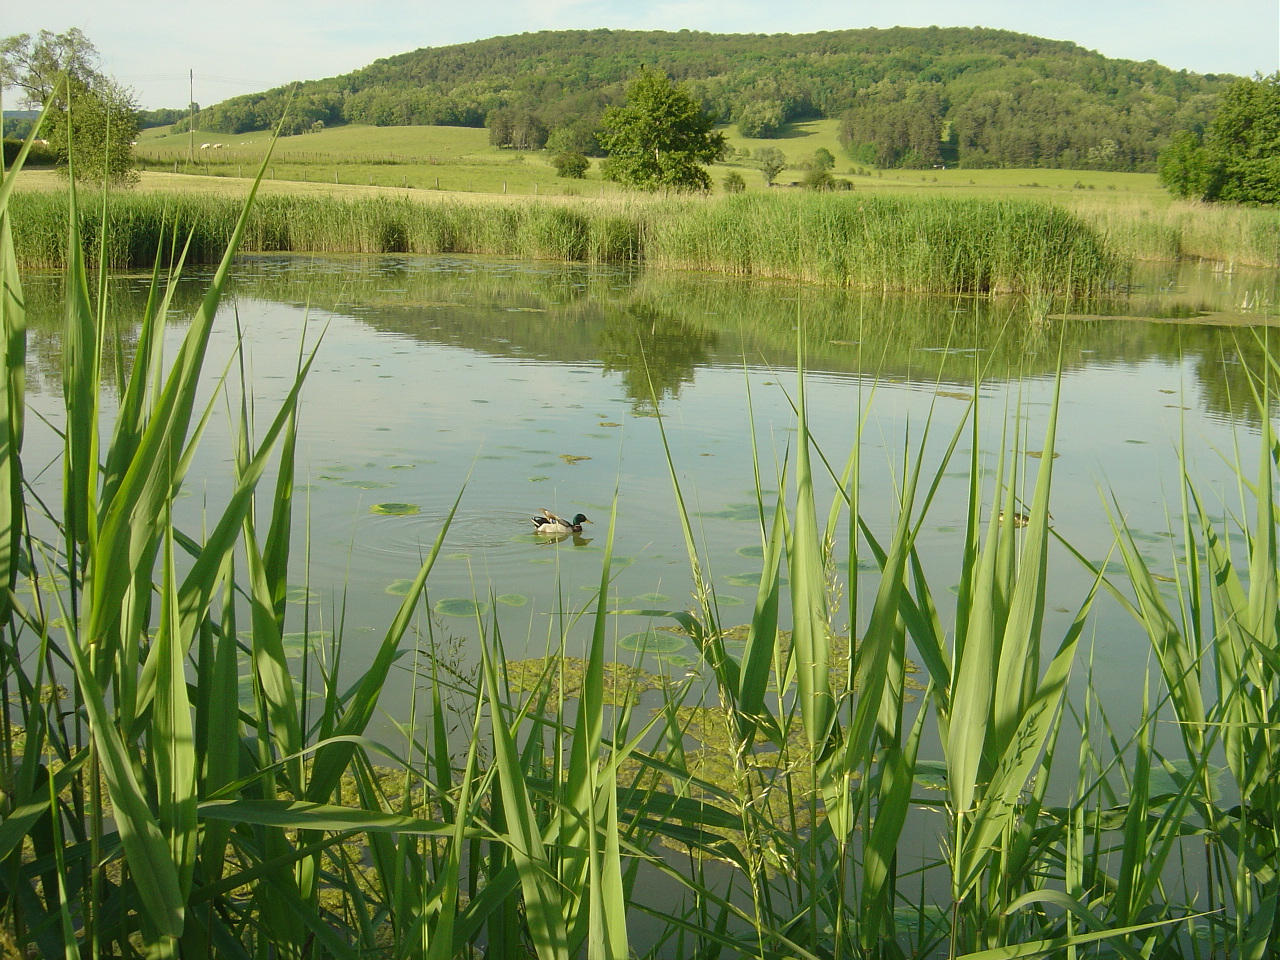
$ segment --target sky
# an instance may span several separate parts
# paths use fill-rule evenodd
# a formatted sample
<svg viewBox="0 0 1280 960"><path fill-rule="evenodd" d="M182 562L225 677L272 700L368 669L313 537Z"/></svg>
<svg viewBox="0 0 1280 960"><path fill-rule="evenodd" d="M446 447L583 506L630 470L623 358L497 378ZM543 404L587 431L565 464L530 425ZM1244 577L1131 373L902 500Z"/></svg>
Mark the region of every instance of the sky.
<svg viewBox="0 0 1280 960"><path fill-rule="evenodd" d="M419 49L546 29L686 29L730 33L796 33L868 27L915 26L984 26L1072 42L1114 58L1156 61L1168 67L1199 73L1270 74L1280 71L1280 0L895 0L798 0L788 3L775 0L487 0L478 4L389 0L42 0L9 3L0 23L0 36L80 28L97 46L105 72L133 89L141 108L186 107L191 76L195 102L205 105L299 80L319 79L349 72L384 57ZM9 93L3 106L17 106Z"/></svg>

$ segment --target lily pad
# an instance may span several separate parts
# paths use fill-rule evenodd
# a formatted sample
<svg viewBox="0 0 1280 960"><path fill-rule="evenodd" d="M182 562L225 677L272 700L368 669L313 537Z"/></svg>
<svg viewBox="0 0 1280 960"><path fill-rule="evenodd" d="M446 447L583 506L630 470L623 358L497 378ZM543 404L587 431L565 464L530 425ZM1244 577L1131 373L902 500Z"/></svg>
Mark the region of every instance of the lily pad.
<svg viewBox="0 0 1280 960"><path fill-rule="evenodd" d="M516 607L524 606L528 603L528 599L525 595L514 593L508 593L497 596L497 601L505 605Z"/></svg>
<svg viewBox="0 0 1280 960"><path fill-rule="evenodd" d="M665 665L676 668L682 668L687 670L698 665L698 659L682 653L658 653L654 655Z"/></svg>
<svg viewBox="0 0 1280 960"><path fill-rule="evenodd" d="M736 606L744 604L744 600L735 596L716 593L714 595L715 603L720 606Z"/></svg>
<svg viewBox="0 0 1280 960"><path fill-rule="evenodd" d="M286 656L301 656L307 648L314 649L319 644L331 638L331 634L327 631L311 631L309 632L287 632L281 638L282 645Z"/></svg>
<svg viewBox="0 0 1280 960"><path fill-rule="evenodd" d="M759 586L763 572L755 572L726 576L725 581L738 586ZM788 582L787 578L779 576L778 581L779 584L784 585Z"/></svg>
<svg viewBox="0 0 1280 960"><path fill-rule="evenodd" d="M336 481L338 485L353 488L367 490L384 489L389 488L391 484L376 481L359 479L343 479Z"/></svg>
<svg viewBox="0 0 1280 960"><path fill-rule="evenodd" d="M396 579L385 588L386 593L393 596L407 596L413 584L413 580L409 579Z"/></svg>
<svg viewBox="0 0 1280 960"><path fill-rule="evenodd" d="M627 635L618 640L618 646L624 649L634 651L644 651L656 654L673 653L682 649L688 644L683 637L663 632L644 631Z"/></svg>
<svg viewBox="0 0 1280 960"><path fill-rule="evenodd" d="M290 603L303 604L319 599L319 595L314 591L304 586L290 586L286 592L286 601Z"/></svg>
<svg viewBox="0 0 1280 960"><path fill-rule="evenodd" d="M735 552L739 555L747 558L760 559L764 557L765 550L759 543L738 548Z"/></svg>
<svg viewBox="0 0 1280 960"><path fill-rule="evenodd" d="M945 762L933 760L917 760L913 774L913 778L916 784L924 789L939 790L947 790L947 772Z"/></svg>
<svg viewBox="0 0 1280 960"><path fill-rule="evenodd" d="M716 511L701 511L697 515L704 518L713 519L724 519L740 521L755 521L759 519L759 506L755 503L734 503L727 505L724 509Z"/></svg>
<svg viewBox="0 0 1280 960"><path fill-rule="evenodd" d="M394 502L373 504L370 508L370 512L374 514L396 516L417 515L420 511L420 506L412 503Z"/></svg>
<svg viewBox="0 0 1280 960"><path fill-rule="evenodd" d="M637 601L653 604L665 603L672 599L667 595L655 592L637 594L633 599Z"/></svg>
<svg viewBox="0 0 1280 960"><path fill-rule="evenodd" d="M478 615L483 616L489 612L490 606L486 601L478 601L466 598L445 598L438 601L435 605L436 612L442 616L463 617L474 617Z"/></svg>

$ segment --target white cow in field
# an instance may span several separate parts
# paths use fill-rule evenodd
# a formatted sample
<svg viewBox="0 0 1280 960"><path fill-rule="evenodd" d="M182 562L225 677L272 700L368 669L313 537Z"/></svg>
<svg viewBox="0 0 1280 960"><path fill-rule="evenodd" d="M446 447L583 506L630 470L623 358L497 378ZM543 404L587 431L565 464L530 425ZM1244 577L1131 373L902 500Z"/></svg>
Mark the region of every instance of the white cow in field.
<svg viewBox="0 0 1280 960"><path fill-rule="evenodd" d="M222 149L224 145L221 143L214 143L213 145L213 149Z"/></svg>
<svg viewBox="0 0 1280 960"><path fill-rule="evenodd" d="M209 143L203 143L200 147L201 150L209 149L212 145Z"/></svg>

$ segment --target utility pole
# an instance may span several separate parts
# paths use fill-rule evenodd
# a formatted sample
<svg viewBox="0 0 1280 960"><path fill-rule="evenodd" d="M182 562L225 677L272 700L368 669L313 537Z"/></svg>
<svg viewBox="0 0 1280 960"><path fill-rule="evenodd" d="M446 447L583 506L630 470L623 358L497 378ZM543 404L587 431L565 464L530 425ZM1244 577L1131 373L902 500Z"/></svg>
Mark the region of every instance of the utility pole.
<svg viewBox="0 0 1280 960"><path fill-rule="evenodd" d="M194 164L194 106L193 83L193 68L189 72L189 164Z"/></svg>

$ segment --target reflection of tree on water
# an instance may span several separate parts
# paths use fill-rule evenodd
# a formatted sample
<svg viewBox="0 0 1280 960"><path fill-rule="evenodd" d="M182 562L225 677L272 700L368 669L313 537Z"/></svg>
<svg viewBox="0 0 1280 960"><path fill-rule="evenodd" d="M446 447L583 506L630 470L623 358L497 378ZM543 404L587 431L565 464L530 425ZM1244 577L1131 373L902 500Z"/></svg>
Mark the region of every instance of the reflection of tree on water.
<svg viewBox="0 0 1280 960"><path fill-rule="evenodd" d="M1194 363L1195 381L1200 385L1200 398L1208 415L1225 422L1242 422L1254 426L1260 425L1260 414L1256 397L1262 394L1261 382L1265 378L1274 383L1276 378L1272 365L1280 359L1280 338L1272 331L1231 330L1218 332L1212 339L1192 335L1195 341L1188 353Z"/></svg>
<svg viewBox="0 0 1280 960"><path fill-rule="evenodd" d="M23 277L27 331L26 389L33 394L56 393L62 388L63 362L62 349L66 323L66 281L61 273L42 272ZM151 295L151 277L147 274L125 274L109 277L105 311L99 308L96 287L91 293L94 316L106 315L105 354L102 366L103 382L115 391L133 360L140 328L146 315ZM193 270L193 275L179 280L173 285L166 322L175 327L184 327L202 302L208 283L207 275Z"/></svg>
<svg viewBox="0 0 1280 960"><path fill-rule="evenodd" d="M624 389L636 412L652 412L657 402L678 396L681 384L693 381L696 368L709 362L708 351L716 346L719 337L713 331L698 327L644 302L637 302L607 316L599 335L599 355L605 372L620 372Z"/></svg>

